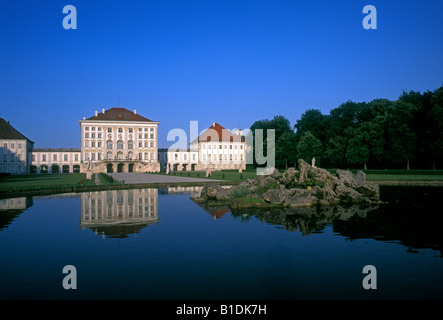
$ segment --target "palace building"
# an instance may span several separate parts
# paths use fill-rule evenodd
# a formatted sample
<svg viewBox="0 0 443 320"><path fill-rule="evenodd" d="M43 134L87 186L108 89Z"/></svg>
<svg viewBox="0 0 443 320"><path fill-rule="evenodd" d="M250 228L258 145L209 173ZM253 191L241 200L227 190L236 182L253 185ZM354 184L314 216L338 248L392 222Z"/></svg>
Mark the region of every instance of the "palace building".
<svg viewBox="0 0 443 320"><path fill-rule="evenodd" d="M112 108L107 110L103 108L100 114L97 109L93 116L79 120L80 130L80 148L34 148L34 142L27 138L10 125L8 121L0 118L0 173L13 174L76 173L87 173L87 179L94 173L182 171L198 171L207 170L214 171L230 169L246 169L246 144L241 129L232 132L215 122L190 143L188 149L158 148L158 130L159 122L151 120L125 108Z"/></svg>
<svg viewBox="0 0 443 320"><path fill-rule="evenodd" d="M200 171L209 169L212 171L239 169L246 170L246 143L241 130L237 130L233 133L214 121L211 126L208 128L199 136L190 143L190 148L186 149L160 149L159 154L162 165L162 170L171 171Z"/></svg>
<svg viewBox="0 0 443 320"><path fill-rule="evenodd" d="M130 111L124 108L112 108L108 110L102 109L102 112L95 111L95 115L86 119L79 120L81 131L81 150L82 172L87 172L89 171L93 173L104 172L110 173L115 172L156 172L160 171L160 165L157 157L158 143L158 128L159 122L148 119L136 113L136 110Z"/></svg>

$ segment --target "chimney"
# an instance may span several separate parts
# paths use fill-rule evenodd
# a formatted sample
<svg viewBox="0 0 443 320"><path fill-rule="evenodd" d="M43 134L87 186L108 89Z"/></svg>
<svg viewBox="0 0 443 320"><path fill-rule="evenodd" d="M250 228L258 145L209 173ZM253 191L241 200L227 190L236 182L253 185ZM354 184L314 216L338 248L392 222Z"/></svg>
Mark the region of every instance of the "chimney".
<svg viewBox="0 0 443 320"><path fill-rule="evenodd" d="M136 109L134 109L134 114L136 114Z"/></svg>
<svg viewBox="0 0 443 320"><path fill-rule="evenodd" d="M105 108L102 108L102 112L104 115L105 111Z"/></svg>
<svg viewBox="0 0 443 320"><path fill-rule="evenodd" d="M95 109L95 115L97 118L98 113L97 109L96 111Z"/></svg>

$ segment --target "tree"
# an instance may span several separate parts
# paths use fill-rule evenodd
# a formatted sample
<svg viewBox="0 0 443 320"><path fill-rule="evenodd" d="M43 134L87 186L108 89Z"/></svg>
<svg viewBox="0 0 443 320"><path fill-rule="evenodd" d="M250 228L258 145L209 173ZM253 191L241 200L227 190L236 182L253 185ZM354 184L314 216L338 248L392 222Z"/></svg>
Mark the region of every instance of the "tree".
<svg viewBox="0 0 443 320"><path fill-rule="evenodd" d="M297 155L298 159L302 159L309 163L311 163L312 158L315 157L316 159L316 164L320 164L322 156L322 151L323 147L321 141L314 136L310 131L307 131L301 138L297 145Z"/></svg>
<svg viewBox="0 0 443 320"><path fill-rule="evenodd" d="M290 122L286 117L277 114L273 119L269 120L267 119L254 122L250 129L252 131L254 146L256 146L255 139L256 135L255 133L257 129L263 129L263 150L267 150L267 130L271 129L275 130L275 145L276 167L287 167L289 163L295 163L294 156L295 158L295 133L291 127ZM254 156L254 165L257 166L257 164Z"/></svg>

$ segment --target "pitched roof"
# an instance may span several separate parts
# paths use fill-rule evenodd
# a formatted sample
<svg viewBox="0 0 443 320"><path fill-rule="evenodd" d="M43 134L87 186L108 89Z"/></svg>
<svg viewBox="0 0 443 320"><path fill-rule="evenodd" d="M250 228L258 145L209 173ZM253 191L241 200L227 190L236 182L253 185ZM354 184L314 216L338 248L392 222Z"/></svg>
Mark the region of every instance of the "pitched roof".
<svg viewBox="0 0 443 320"><path fill-rule="evenodd" d="M245 140L241 137L230 132L230 131L219 124L214 122L213 124L198 137L198 141L207 142L207 141L232 142L244 142Z"/></svg>
<svg viewBox="0 0 443 320"><path fill-rule="evenodd" d="M32 141L27 138L13 127L10 125L9 121L7 121L2 118L0 118L0 138L3 139L23 139L28 140L32 142Z"/></svg>
<svg viewBox="0 0 443 320"><path fill-rule="evenodd" d="M88 120L112 121L135 121L154 122L151 120L124 108L112 108L107 110L103 113L97 113L97 116L93 116L87 119Z"/></svg>

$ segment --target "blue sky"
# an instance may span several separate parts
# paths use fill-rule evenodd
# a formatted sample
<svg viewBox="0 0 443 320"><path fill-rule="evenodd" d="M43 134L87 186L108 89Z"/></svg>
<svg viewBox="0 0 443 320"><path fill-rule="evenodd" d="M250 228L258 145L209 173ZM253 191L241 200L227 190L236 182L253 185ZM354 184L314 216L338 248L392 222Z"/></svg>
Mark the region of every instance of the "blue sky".
<svg viewBox="0 0 443 320"><path fill-rule="evenodd" d="M270 119L275 115L284 115L294 124L304 111L311 108L319 109L325 114L347 100L368 101L377 98L397 99L403 90L425 91L434 90L443 84L443 46L442 1L363 1L359 0L267 1L256 0L132 1L113 0L103 1L22 1L0 0L0 92L1 104L0 115L33 141L36 147L80 147L79 119L92 116L94 111L118 106L125 107L160 123L159 147L166 147L173 143L166 141L167 132L175 127L189 130L189 121L198 120L201 131L215 121L228 128L248 128L255 120ZM77 30L65 30L62 25L64 5L73 4L77 10ZM362 25L364 6L369 4L377 7L377 30L365 30Z"/></svg>

